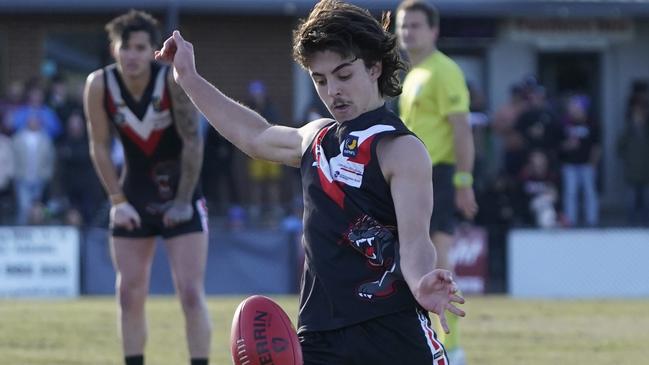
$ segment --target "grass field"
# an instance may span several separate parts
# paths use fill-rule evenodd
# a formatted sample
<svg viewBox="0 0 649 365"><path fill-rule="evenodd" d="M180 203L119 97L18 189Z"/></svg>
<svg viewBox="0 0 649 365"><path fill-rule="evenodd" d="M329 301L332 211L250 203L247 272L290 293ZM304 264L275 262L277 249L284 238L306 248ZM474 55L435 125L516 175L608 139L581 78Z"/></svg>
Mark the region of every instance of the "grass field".
<svg viewBox="0 0 649 365"><path fill-rule="evenodd" d="M468 314L462 322L462 339L470 365L603 364L646 364L649 360L649 300L603 301L546 301L516 300L505 297L470 297L464 307ZM30 301L0 300L0 365L108 364L121 365L121 352L116 330L114 301L109 296L68 301ZM182 320L178 303L173 297L152 297L147 304L150 326L146 357L148 365L181 365L187 363ZM210 297L209 303L214 325L213 347L211 364L231 364L229 353L229 334L232 314L243 297ZM293 297L274 297L287 311L292 318L296 317L297 298Z"/></svg>

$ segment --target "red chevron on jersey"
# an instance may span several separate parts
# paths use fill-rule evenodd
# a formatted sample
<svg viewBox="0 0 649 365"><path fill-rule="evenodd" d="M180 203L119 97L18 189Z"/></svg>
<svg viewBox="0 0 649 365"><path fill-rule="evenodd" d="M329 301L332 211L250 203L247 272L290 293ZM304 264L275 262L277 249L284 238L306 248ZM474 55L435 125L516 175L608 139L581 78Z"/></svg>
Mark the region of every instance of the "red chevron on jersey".
<svg viewBox="0 0 649 365"><path fill-rule="evenodd" d="M375 125L365 130L359 131L351 132L347 139L340 144L339 154L328 160L327 159L322 148L322 141L327 133L333 127L330 126L321 130L314 141L313 151L318 170L318 174L321 185L326 194L336 202L341 208L344 207L344 194L341 184L357 188L361 187L365 166L371 161L371 148L372 142L377 133L394 130L394 127L387 125Z"/></svg>
<svg viewBox="0 0 649 365"><path fill-rule="evenodd" d="M331 175L328 162L322 148L321 143L327 133L333 126L333 125L321 130L314 141L313 150L315 162L317 165L319 181L324 192L342 208L344 207L344 193L336 181L334 181Z"/></svg>
<svg viewBox="0 0 649 365"><path fill-rule="evenodd" d="M145 155L151 155L155 150L163 134L165 129L171 126L172 122L169 97L165 87L165 76L164 68L157 73L152 97L147 106L144 116L140 119L135 114L126 104L122 98L120 87L113 70L109 68L107 70L107 111L109 115L123 134L136 145Z"/></svg>

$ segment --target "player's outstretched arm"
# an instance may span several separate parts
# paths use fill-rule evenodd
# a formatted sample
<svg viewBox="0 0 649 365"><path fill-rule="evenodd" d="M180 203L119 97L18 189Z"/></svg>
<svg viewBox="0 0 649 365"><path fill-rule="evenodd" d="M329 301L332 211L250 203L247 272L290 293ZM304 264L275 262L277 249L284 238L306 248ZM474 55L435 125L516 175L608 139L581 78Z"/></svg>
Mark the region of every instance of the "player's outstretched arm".
<svg viewBox="0 0 649 365"><path fill-rule="evenodd" d="M429 222L433 207L432 170L432 164L423 144L416 137L408 135L382 140L378 147L378 157L382 171L391 188L391 193L395 206L399 235L400 265L404 278L418 303L424 308L439 315L442 326L447 333L448 331L444 310L448 310L457 315L463 316L464 312L456 307L453 303L463 303L464 299L455 294L457 289L449 271L436 269L436 250L429 237Z"/></svg>
<svg viewBox="0 0 649 365"><path fill-rule="evenodd" d="M198 74L195 65L193 44L183 39L178 31L174 31L172 36L165 41L161 50L155 53L156 59L173 63L174 78L187 94L191 100L216 129L222 135L245 153L252 157L274 161L294 166L298 165L301 157L303 133L298 129L280 126L272 126L257 113L226 96Z"/></svg>

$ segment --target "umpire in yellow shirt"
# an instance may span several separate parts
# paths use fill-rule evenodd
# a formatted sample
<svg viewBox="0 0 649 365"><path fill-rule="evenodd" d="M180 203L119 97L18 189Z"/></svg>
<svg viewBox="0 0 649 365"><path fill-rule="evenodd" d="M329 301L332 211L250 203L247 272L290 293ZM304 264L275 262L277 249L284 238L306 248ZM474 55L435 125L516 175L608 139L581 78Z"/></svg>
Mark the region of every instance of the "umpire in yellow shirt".
<svg viewBox="0 0 649 365"><path fill-rule="evenodd" d="M401 47L407 52L412 67L404 80L399 106L402 121L425 143L433 164L434 205L430 228L431 237L438 250L438 267L453 271L453 265L449 259L449 252L453 242L454 224L454 215L456 208L468 219L472 219L478 210L473 190L473 182L474 146L469 118L469 95L463 73L456 63L435 47L439 32L439 15L437 9L425 1L417 0L406 0L399 5L396 16L396 30ZM451 335L442 340L449 354L450 359L455 358L454 364L464 364L464 354L458 343L458 328L451 328Z"/></svg>

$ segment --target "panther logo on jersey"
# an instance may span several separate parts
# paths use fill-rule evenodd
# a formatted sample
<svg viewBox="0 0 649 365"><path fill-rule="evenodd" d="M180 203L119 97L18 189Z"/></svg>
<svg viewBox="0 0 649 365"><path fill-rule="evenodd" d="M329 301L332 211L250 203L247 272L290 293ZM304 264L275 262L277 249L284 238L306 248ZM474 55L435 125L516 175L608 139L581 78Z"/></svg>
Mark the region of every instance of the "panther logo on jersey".
<svg viewBox="0 0 649 365"><path fill-rule="evenodd" d="M398 253L396 252L397 248L397 240L393 232L388 228L382 225L370 216L364 215L356 220L349 229L344 236L344 240L354 249L363 255L367 260L369 265L373 267L377 267L385 269L378 280L364 283L359 286L357 294L362 298L367 299L386 297L394 293L396 289L395 284L400 278L397 265Z"/></svg>

